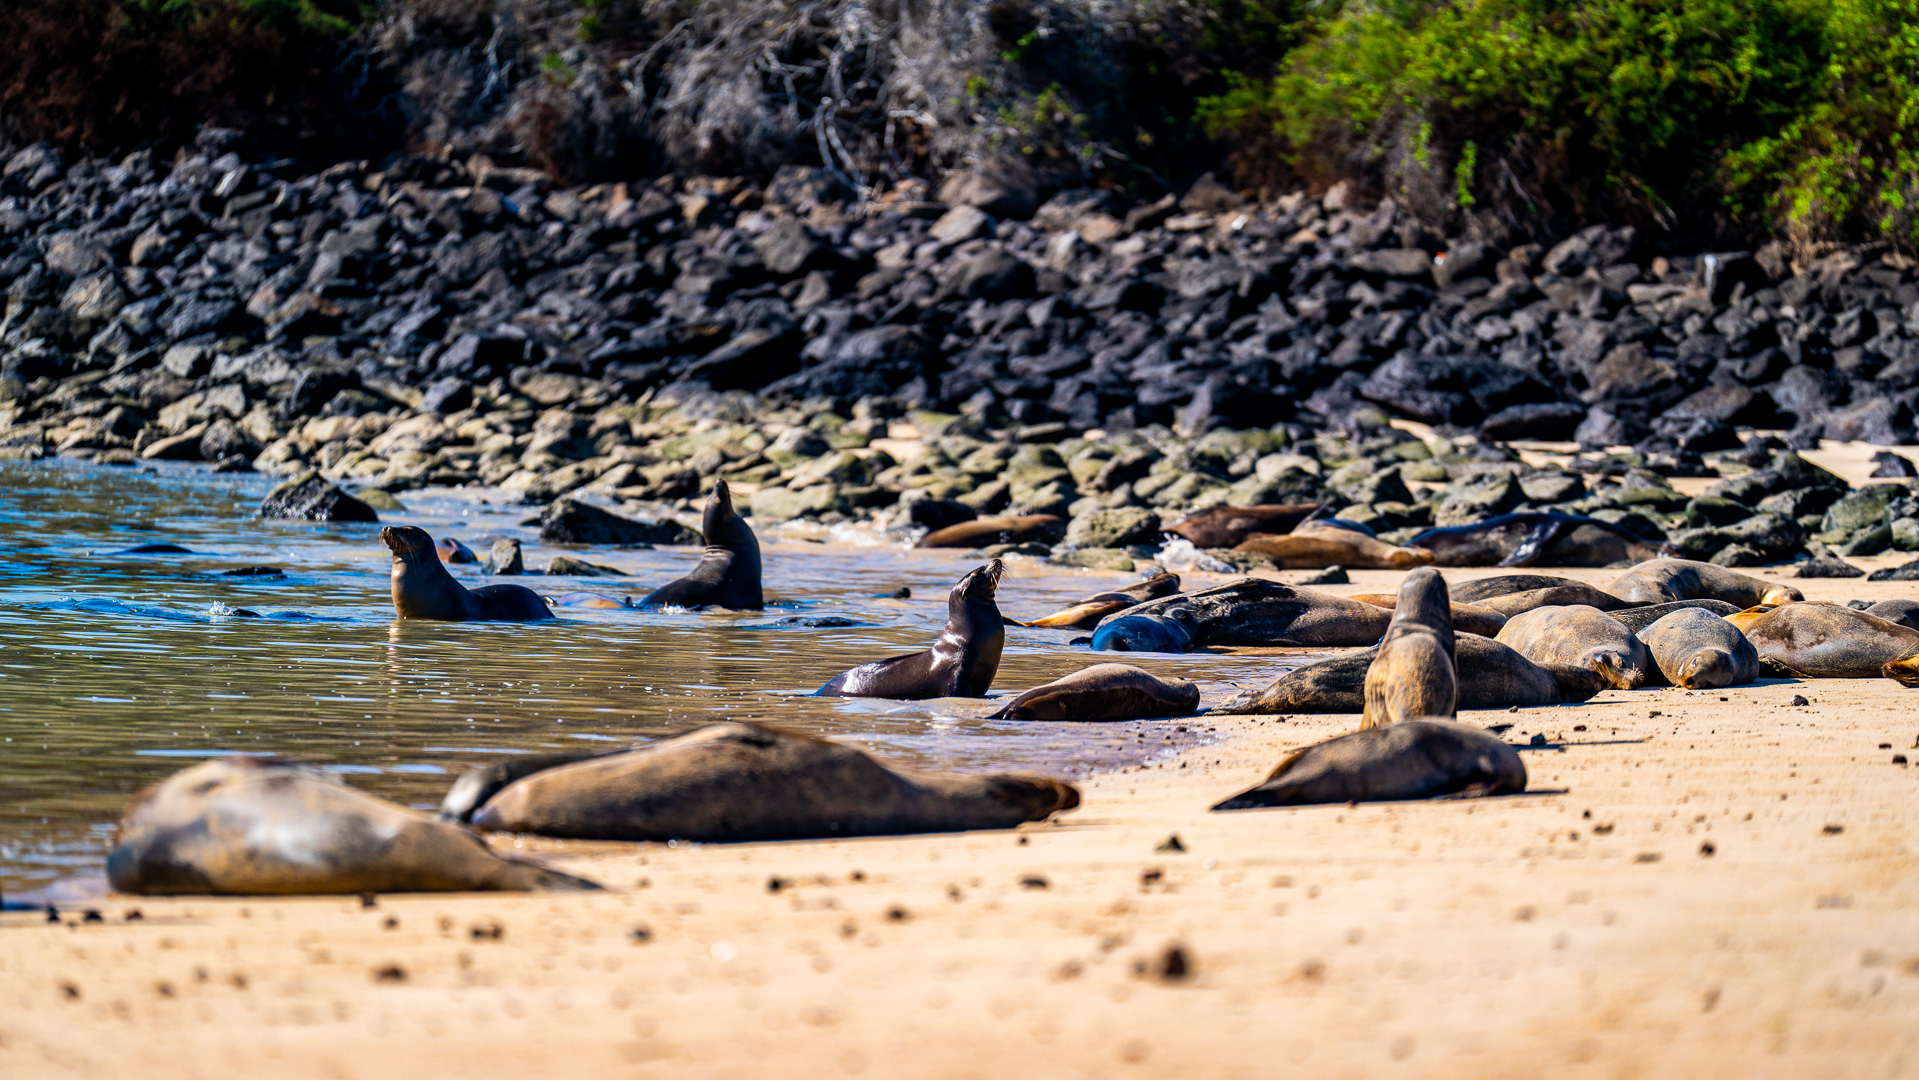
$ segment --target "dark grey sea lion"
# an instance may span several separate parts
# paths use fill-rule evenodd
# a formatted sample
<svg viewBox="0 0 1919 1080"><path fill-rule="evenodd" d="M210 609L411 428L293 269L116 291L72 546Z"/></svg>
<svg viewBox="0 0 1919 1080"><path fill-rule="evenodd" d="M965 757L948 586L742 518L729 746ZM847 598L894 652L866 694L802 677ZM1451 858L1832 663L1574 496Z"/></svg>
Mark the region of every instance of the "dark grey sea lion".
<svg viewBox="0 0 1919 1080"><path fill-rule="evenodd" d="M1588 700L1606 687L1599 674L1588 669L1566 665L1538 665L1491 639L1464 633L1456 635L1455 656L1459 710L1474 710L1566 704ZM1364 713L1364 681L1377 650L1367 649L1312 663L1283 674L1263 690L1239 694L1209 711L1219 714Z"/></svg>
<svg viewBox="0 0 1919 1080"><path fill-rule="evenodd" d="M1450 618L1455 631L1480 634L1484 636L1495 636L1507 621L1507 616L1501 612L1479 604L1467 604L1454 601L1450 605ZM1399 597L1395 594L1353 594L1347 598L1391 611L1396 611Z"/></svg>
<svg viewBox="0 0 1919 1080"><path fill-rule="evenodd" d="M674 606L692 609L708 607L756 611L764 609L759 544L749 525L735 511L726 480L717 480L704 510L702 530L707 544L701 561L691 573L654 591L639 603L639 608Z"/></svg>
<svg viewBox="0 0 1919 1080"><path fill-rule="evenodd" d="M167 542L146 542L128 548L105 553L111 555L190 555L196 553L180 545Z"/></svg>
<svg viewBox="0 0 1919 1080"><path fill-rule="evenodd" d="M1919 652L1919 631L1837 604L1814 602L1786 603L1753 619L1744 630L1766 669L1802 678L1857 678L1892 677L1906 685L1916 685L1905 678Z"/></svg>
<svg viewBox="0 0 1919 1080"><path fill-rule="evenodd" d="M1720 616L1696 607L1673 611L1639 632L1637 636L1645 642L1659 675L1669 684L1688 689L1715 689L1748 684L1759 676L1759 657L1753 645L1738 628Z"/></svg>
<svg viewBox="0 0 1919 1080"><path fill-rule="evenodd" d="M118 891L153 895L184 894L269 895L429 891L468 891L599 888L582 879L497 855L470 832L352 789L332 775L310 766L276 759L240 756L211 760L178 773L140 793L119 823L107 864L109 882Z"/></svg>
<svg viewBox="0 0 1919 1080"><path fill-rule="evenodd" d="M1867 614L1914 629L1919 629L1919 601L1904 599L1891 599L1874 603L1864 609Z"/></svg>
<svg viewBox="0 0 1919 1080"><path fill-rule="evenodd" d="M1050 778L1012 774L976 776L919 774L891 768L857 750L820 739L746 723L726 722L650 746L533 773L501 789L472 816L477 827L587 840L735 842L938 832L1009 827L1078 806L1079 794L1073 786Z"/></svg>
<svg viewBox="0 0 1919 1080"><path fill-rule="evenodd" d="M1134 615L1127 611L1103 619L1096 626L1094 633L1088 641L1093 651L1180 653L1190 652L1194 647L1194 629L1187 623L1169 614Z"/></svg>
<svg viewBox="0 0 1919 1080"><path fill-rule="evenodd" d="M1099 664L1027 691L1010 700L1006 705L988 718L992 719L1074 721L1115 721L1185 716L1196 710L1201 695L1196 684L1182 679L1163 679L1135 666L1120 664Z"/></svg>
<svg viewBox="0 0 1919 1080"><path fill-rule="evenodd" d="M1609 613L1644 606L1641 602L1623 600L1599 588L1581 583L1569 584L1491 597L1478 601L1476 606L1499 612L1510 617L1542 607L1582 606Z"/></svg>
<svg viewBox="0 0 1919 1080"><path fill-rule="evenodd" d="M1608 591L1626 600L1656 603L1695 599L1718 599L1743 609L1763 605L1775 605L1804 600L1803 594L1798 589L1747 575L1731 569L1704 562L1670 558L1658 558L1635 565L1608 586Z"/></svg>
<svg viewBox="0 0 1919 1080"><path fill-rule="evenodd" d="M492 764L471 769L461 775L450 788L439 807L438 815L441 820L467 822L473 813L496 793L514 781L540 771L604 755L589 753L550 753L517 755Z"/></svg>
<svg viewBox="0 0 1919 1080"><path fill-rule="evenodd" d="M1165 531L1184 538L1200 549L1233 548L1253 533L1287 534L1321 509L1318 504L1267 504L1247 507L1217 506L1193 513L1167 527Z"/></svg>
<svg viewBox="0 0 1919 1080"><path fill-rule="evenodd" d="M1431 553L1424 549L1394 546L1335 520L1307 521L1285 535L1257 533L1249 535L1232 550L1263 556L1283 569L1322 569L1332 566L1373 569L1408 569L1433 562Z"/></svg>
<svg viewBox="0 0 1919 1080"><path fill-rule="evenodd" d="M1455 639L1447 584L1437 570L1428 567L1411 571L1401 583L1392 618L1369 665L1363 688L1364 705L1361 728L1370 728L1423 717L1451 718L1457 712L1458 680L1455 668Z"/></svg>
<svg viewBox="0 0 1919 1080"><path fill-rule="evenodd" d="M452 564L471 564L480 561L468 546L457 539L448 537L440 539L435 545L436 551L443 563Z"/></svg>
<svg viewBox="0 0 1919 1080"><path fill-rule="evenodd" d="M1573 606L1569 607L1543 607L1514 616L1495 639L1537 664L1562 664L1588 668L1599 674L1610 686L1621 689L1637 689L1656 673L1645 644L1626 626L1605 613L1591 607Z"/></svg>
<svg viewBox="0 0 1919 1080"><path fill-rule="evenodd" d="M930 649L860 665L835 677L816 692L816 696L872 697L917 700L940 697L985 697L998 670L1005 637L1004 622L996 604L996 587L1006 567L998 558L964 575L950 592L948 619L938 639Z"/></svg>
<svg viewBox="0 0 1919 1080"><path fill-rule="evenodd" d="M1125 588L1100 592L1034 621L1014 624L1030 627L1090 629L1108 615L1131 608L1148 601L1177 593L1181 581L1177 574L1165 573Z"/></svg>
<svg viewBox="0 0 1919 1080"><path fill-rule="evenodd" d="M1213 810L1430 798L1446 795L1487 796L1524 791L1528 773L1514 748L1480 728L1432 719L1417 719L1342 735L1290 754L1261 785L1214 805Z"/></svg>
<svg viewBox="0 0 1919 1080"><path fill-rule="evenodd" d="M423 530L413 526L385 527L380 535L393 554L391 590L396 612L400 617L453 621L537 621L554 617L544 601L532 590L515 584L492 585L470 590L453 578L443 565L431 537Z"/></svg>
<svg viewBox="0 0 1919 1080"><path fill-rule="evenodd" d="M1179 624L1190 636L1190 648L1218 645L1312 646L1359 646L1376 644L1391 620L1390 610L1325 593L1247 577L1209 589L1151 601L1103 620L1094 635L1094 649L1102 648L1102 630L1119 620L1161 620Z"/></svg>
<svg viewBox="0 0 1919 1080"><path fill-rule="evenodd" d="M1564 514L1531 512L1501 515L1476 524L1430 529L1407 542L1407 546L1432 551L1436 565L1457 567L1476 566L1543 566L1600 567L1645 561L1672 552L1669 545L1644 539L1617 525L1591 518Z"/></svg>
<svg viewBox="0 0 1919 1080"><path fill-rule="evenodd" d="M1449 581L1450 593L1455 603L1482 603L1490 598L1563 586L1575 586L1585 584L1574 579L1540 574L1509 574L1463 581Z"/></svg>
<svg viewBox="0 0 1919 1080"><path fill-rule="evenodd" d="M1674 611L1689 609L1697 609L1722 618L1736 614L1742 609L1720 600L1700 599L1671 602L1611 611L1609 615L1636 634Z"/></svg>

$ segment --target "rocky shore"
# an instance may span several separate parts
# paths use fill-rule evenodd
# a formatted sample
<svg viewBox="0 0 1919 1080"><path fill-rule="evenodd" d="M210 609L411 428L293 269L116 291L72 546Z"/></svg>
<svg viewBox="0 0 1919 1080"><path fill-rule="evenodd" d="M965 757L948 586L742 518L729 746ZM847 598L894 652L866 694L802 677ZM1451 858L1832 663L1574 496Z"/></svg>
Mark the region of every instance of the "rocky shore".
<svg viewBox="0 0 1919 1080"><path fill-rule="evenodd" d="M981 515L1056 516L1058 525L1003 539L1060 561L1118 568L1155 552L1163 525L1206 506L1319 502L1399 543L1423 529L1541 508L1602 518L1694 557L1737 566L1919 549L1919 498L1896 484L1857 491L1791 452L1826 439L1912 443L1919 390L1919 264L1887 249L1842 250L1796 262L1777 243L1751 253L1668 252L1626 227L1505 249L1432 233L1388 203L1358 206L1344 189L1257 205L1206 179L1180 197L1132 206L1101 190L1046 191L1018 164L955 174L936 190L913 181L863 202L828 170L788 165L763 187L728 178L671 178L561 190L534 170L416 156L314 169L249 155L238 132L208 131L170 163L142 150L120 161L68 161L45 147L16 151L0 169L0 456L195 460L390 493L431 485L480 485L563 518L596 501L654 518L680 510L716 476L732 482L755 521L872 519L897 530L937 529ZM1583 451L1545 469L1521 461L1511 440L1576 441ZM1674 477L1722 477L1706 495L1681 494ZM1433 426L1424 440L1388 424L1395 418ZM1911 464L1889 456L1883 476L1911 475Z"/></svg>

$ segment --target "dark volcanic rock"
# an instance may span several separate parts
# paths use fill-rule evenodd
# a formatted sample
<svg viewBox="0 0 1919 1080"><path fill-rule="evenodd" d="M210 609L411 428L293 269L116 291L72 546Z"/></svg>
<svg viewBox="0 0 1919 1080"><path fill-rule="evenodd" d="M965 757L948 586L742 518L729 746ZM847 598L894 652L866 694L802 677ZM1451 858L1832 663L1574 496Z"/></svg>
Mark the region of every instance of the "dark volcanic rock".
<svg viewBox="0 0 1919 1080"><path fill-rule="evenodd" d="M1890 451L1880 451L1873 455L1874 470L1871 475L1874 478L1919 477L1919 467L1915 467L1914 463L1908 459Z"/></svg>
<svg viewBox="0 0 1919 1080"><path fill-rule="evenodd" d="M1569 441L1588 414L1587 407L1567 402L1512 405L1491 415L1480 426L1480 434L1486 439L1496 441L1522 440Z"/></svg>
<svg viewBox="0 0 1919 1080"><path fill-rule="evenodd" d="M570 498L562 498L548 505L540 516L540 538L544 543L593 545L696 544L703 542L699 532L670 521L650 523L630 519Z"/></svg>
<svg viewBox="0 0 1919 1080"><path fill-rule="evenodd" d="M1919 581L1919 560L1915 560L1897 567L1888 568L1872 572L1868 577L1868 581Z"/></svg>
<svg viewBox="0 0 1919 1080"><path fill-rule="evenodd" d="M342 522L378 522L378 514L365 503L349 495L314 472L308 472L283 483L273 489L262 503L261 514L262 518Z"/></svg>

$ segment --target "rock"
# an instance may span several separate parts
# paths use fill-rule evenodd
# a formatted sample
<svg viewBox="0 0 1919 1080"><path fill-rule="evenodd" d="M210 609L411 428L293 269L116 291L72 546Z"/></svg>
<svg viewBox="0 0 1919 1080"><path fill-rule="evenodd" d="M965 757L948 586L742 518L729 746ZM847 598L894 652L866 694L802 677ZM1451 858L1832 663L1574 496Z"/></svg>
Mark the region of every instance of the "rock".
<svg viewBox="0 0 1919 1080"><path fill-rule="evenodd" d="M525 573L524 558L520 540L509 538L501 538L494 541L488 555L482 564L483 573L494 576L518 576Z"/></svg>
<svg viewBox="0 0 1919 1080"><path fill-rule="evenodd" d="M317 471L310 471L282 483L273 489L261 504L262 518L339 522L378 522L378 516L374 509L320 477Z"/></svg>
<svg viewBox="0 0 1919 1080"><path fill-rule="evenodd" d="M471 384L466 380L451 375L432 383L424 392L420 408L423 412L440 415L458 412L471 407L474 399Z"/></svg>
<svg viewBox="0 0 1919 1080"><path fill-rule="evenodd" d="M1035 272L1028 263L1003 250L994 250L976 257L961 264L948 279L944 290L947 295L968 300L981 300L994 303L1031 296L1035 286Z"/></svg>
<svg viewBox="0 0 1919 1080"><path fill-rule="evenodd" d="M1422 249L1387 249L1362 252L1349 256L1346 261L1347 268L1355 272L1379 277L1420 280L1430 280L1433 266L1433 257Z"/></svg>
<svg viewBox="0 0 1919 1080"><path fill-rule="evenodd" d="M1919 559L1899 566L1875 571L1868 575L1867 580L1872 581L1919 581Z"/></svg>
<svg viewBox="0 0 1919 1080"><path fill-rule="evenodd" d="M1863 529L1886 523L1887 508L1896 489L1896 485L1869 485L1844 495L1826 508L1821 525L1823 532L1851 535Z"/></svg>
<svg viewBox="0 0 1919 1080"><path fill-rule="evenodd" d="M547 576L601 577L626 577L632 575L615 567L594 563L572 556L563 554L554 556L549 562L544 572Z"/></svg>
<svg viewBox="0 0 1919 1080"><path fill-rule="evenodd" d="M1137 562L1128 552L1122 549L1103 547L1083 547L1069 550L1055 550L1049 557L1049 561L1057 565L1081 568L1133 573Z"/></svg>
<svg viewBox="0 0 1919 1080"><path fill-rule="evenodd" d="M263 451L261 445L243 430L230 418L222 416L209 423L198 447L200 460L219 462L238 455L249 462Z"/></svg>
<svg viewBox="0 0 1919 1080"><path fill-rule="evenodd" d="M1455 483L1434 513L1434 526L1445 527L1471 524L1511 511L1524 501L1524 493L1514 475L1510 473L1498 473L1477 480Z"/></svg>
<svg viewBox="0 0 1919 1080"><path fill-rule="evenodd" d="M830 250L813 238L798 220L788 219L778 223L755 239L752 245L768 272L780 277L793 277L824 267Z"/></svg>
<svg viewBox="0 0 1919 1080"><path fill-rule="evenodd" d="M697 532L671 521L649 523L627 518L569 497L562 497L545 507L540 516L540 538L543 543L624 546L698 544L704 542Z"/></svg>
<svg viewBox="0 0 1919 1080"><path fill-rule="evenodd" d="M1351 583L1350 575L1341 566L1329 566L1322 570L1305 575L1292 583L1297 586L1308 587L1330 585L1343 585Z"/></svg>
<svg viewBox="0 0 1919 1080"><path fill-rule="evenodd" d="M948 211L934 223L927 233L930 238L945 244L956 246L974 240L991 238L993 234L992 218L985 212L973 206L961 205Z"/></svg>
<svg viewBox="0 0 1919 1080"><path fill-rule="evenodd" d="M1800 563L1795 574L1796 578L1831 579L1857 578L1864 576L1865 572L1847 563L1835 556L1818 556Z"/></svg>
<svg viewBox="0 0 1919 1080"><path fill-rule="evenodd" d="M191 426L178 435L157 439L140 450L140 457L144 460L162 460L193 461L204 460L201 451L201 441L209 425L201 424Z"/></svg>
<svg viewBox="0 0 1919 1080"><path fill-rule="evenodd" d="M352 494L378 512L404 513L407 507L390 492L378 487L361 488Z"/></svg>
<svg viewBox="0 0 1919 1080"><path fill-rule="evenodd" d="M1550 441L1570 441L1588 414L1588 408L1574 403L1553 402L1509 406L1493 414L1480 424L1480 436L1491 441L1531 440Z"/></svg>
<svg viewBox="0 0 1919 1080"><path fill-rule="evenodd" d="M938 200L951 206L976 207L996 217L1013 220L1025 220L1032 217L1039 207L1039 180L1032 167L1016 157L999 157L988 160L973 168L949 174L939 187Z"/></svg>
<svg viewBox="0 0 1919 1080"><path fill-rule="evenodd" d="M831 486L821 485L801 490L786 488L763 488L753 493L750 499L750 512L755 521L778 522L845 509L845 503Z"/></svg>
<svg viewBox="0 0 1919 1080"><path fill-rule="evenodd" d="M1902 516L1889 521L1889 543L1894 549L1902 551L1919 551L1919 518L1908 516Z"/></svg>
<svg viewBox="0 0 1919 1080"><path fill-rule="evenodd" d="M1890 478L1919 477L1919 468L1910 460L1890 451L1879 451L1872 456L1874 471L1870 474L1872 478Z"/></svg>
<svg viewBox="0 0 1919 1080"><path fill-rule="evenodd" d="M1073 518L1067 530L1064 543L1068 548L1122 548L1133 545L1152 545L1157 542L1161 524L1159 516L1152 511L1136 507L1091 510Z"/></svg>

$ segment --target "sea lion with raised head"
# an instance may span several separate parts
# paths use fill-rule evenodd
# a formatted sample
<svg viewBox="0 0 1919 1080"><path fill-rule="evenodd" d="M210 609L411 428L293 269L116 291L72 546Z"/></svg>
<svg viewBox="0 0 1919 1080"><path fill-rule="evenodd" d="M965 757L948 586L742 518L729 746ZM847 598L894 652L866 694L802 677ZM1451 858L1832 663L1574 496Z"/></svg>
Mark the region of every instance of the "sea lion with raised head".
<svg viewBox="0 0 1919 1080"><path fill-rule="evenodd" d="M973 776L924 774L891 768L858 750L825 740L748 723L724 722L650 746L539 771L508 784L471 816L477 828L597 840L736 842L921 833L1013 827L1079 805L1075 787L1055 779L1017 774Z"/></svg>
<svg viewBox="0 0 1919 1080"><path fill-rule="evenodd" d="M1370 728L1422 717L1452 718L1457 710L1458 680L1455 668L1455 640L1447 584L1437 570L1429 567L1411 571L1401 583L1393 616L1369 666L1363 688L1364 704L1361 728Z"/></svg>
<svg viewBox="0 0 1919 1080"><path fill-rule="evenodd" d="M1414 719L1377 728L1363 729L1289 754L1263 784L1212 806L1213 811L1350 802L1422 799L1448 795L1475 797L1523 792L1528 774L1515 749L1483 729L1437 719Z"/></svg>
<svg viewBox="0 0 1919 1080"><path fill-rule="evenodd" d="M717 480L704 510L702 528L706 545L700 562L692 572L652 592L639 603L640 608L671 606L693 609L715 607L732 610L760 611L764 608L759 544L751 528L735 511L726 480Z"/></svg>
<svg viewBox="0 0 1919 1080"><path fill-rule="evenodd" d="M451 576L441 561L431 537L424 530L410 526L389 526L382 529L381 538L392 552L391 592L396 612L400 617L450 621L535 621L553 618L552 612L537 593L523 586L510 584L492 585L470 590Z"/></svg>
<svg viewBox="0 0 1919 1080"><path fill-rule="evenodd" d="M1012 620L1016 625L1041 628L1069 628L1090 629L1108 615L1134 607L1142 603L1177 593L1181 581L1177 574L1163 573L1124 589L1102 591L1037 620L1022 623Z"/></svg>
<svg viewBox="0 0 1919 1080"><path fill-rule="evenodd" d="M1717 600L1699 599L1649 605L1611 611L1606 613L1636 634L1674 611L1690 609L1701 610L1718 617L1729 617L1740 611L1734 605Z"/></svg>
<svg viewBox="0 0 1919 1080"><path fill-rule="evenodd" d="M1716 689L1752 683L1759 675L1759 658L1750 640L1726 619L1703 609L1689 608L1673 611L1636 634L1645 643L1658 673L1666 683L1686 689Z"/></svg>
<svg viewBox="0 0 1919 1080"><path fill-rule="evenodd" d="M1019 694L988 719L1072 721L1116 721L1188 716L1196 709L1201 696L1197 685L1185 679L1163 679L1135 666L1120 664L1099 664Z"/></svg>
<svg viewBox="0 0 1919 1080"><path fill-rule="evenodd" d="M1591 669L1558 664L1536 664L1494 640L1461 632L1454 643L1458 710L1480 710L1565 704L1586 701L1605 688L1605 681ZM1214 714L1364 713L1364 685L1377 649L1366 649L1307 664L1282 674L1264 689L1240 694L1210 709Z"/></svg>
<svg viewBox="0 0 1919 1080"><path fill-rule="evenodd" d="M1064 537L1066 522L1056 515L1037 514L1009 517L983 517L949 526L932 532L918 541L914 546L922 548L955 547L977 547L1000 543L1022 543L1027 542L1056 543Z"/></svg>
<svg viewBox="0 0 1919 1080"><path fill-rule="evenodd" d="M1598 674L1612 687L1631 690L1645 685L1654 668L1645 644L1619 621L1591 607L1575 606L1571 607L1542 607L1514 616L1495 639L1537 664L1556 663L1589 668Z"/></svg>
<svg viewBox="0 0 1919 1080"><path fill-rule="evenodd" d="M1901 676L1912 669L1919 658L1919 631L1837 604L1818 602L1786 603L1752 621L1745 631L1764 668L1779 674L1805 678L1871 678L1883 676L1914 686Z"/></svg>
<svg viewBox="0 0 1919 1080"><path fill-rule="evenodd" d="M1332 565L1352 569L1407 569L1432 563L1430 552L1387 544L1365 533L1326 521L1310 521L1300 525L1286 535L1256 533L1248 536L1232 550L1266 557L1283 569L1322 569Z"/></svg>
<svg viewBox="0 0 1919 1080"><path fill-rule="evenodd" d="M863 664L837 676L815 692L817 696L871 697L916 700L943 697L985 697L997 672L1005 639L1004 622L996 604L996 587L1005 570L1004 562L996 559L967 573L950 592L947 622L935 644L927 650Z"/></svg>
<svg viewBox="0 0 1919 1080"><path fill-rule="evenodd" d="M1776 605L1803 600L1804 596L1798 589L1757 578L1706 562L1659 557L1633 566L1608 586L1607 591L1623 599L1655 604L1694 599L1716 599L1744 608L1765 605Z"/></svg>
<svg viewBox="0 0 1919 1080"><path fill-rule="evenodd" d="M597 889L591 882L496 854L472 833L350 788L333 775L303 764L270 758L238 756L212 760L180 772L140 793L119 823L107 862L108 879L118 891L142 894L288 895L378 892Z"/></svg>
<svg viewBox="0 0 1919 1080"><path fill-rule="evenodd" d="M1405 546L1431 551L1435 565L1447 567L1493 566L1599 567L1640 562L1673 553L1670 545L1644 539L1622 527L1593 518L1556 513L1528 512L1502 515L1474 524L1430 529L1413 537Z"/></svg>
<svg viewBox="0 0 1919 1080"><path fill-rule="evenodd" d="M1199 549L1233 548L1254 533L1281 535L1289 533L1321 509L1318 504L1265 504L1246 507L1217 506L1193 513L1168 526L1165 531L1184 538Z"/></svg>
<svg viewBox="0 0 1919 1080"><path fill-rule="evenodd" d="M438 811L440 820L468 822L475 811L501 789L527 775L564 765L605 755L596 753L564 753L556 753L516 755L494 763L469 769L457 779L443 799Z"/></svg>

